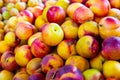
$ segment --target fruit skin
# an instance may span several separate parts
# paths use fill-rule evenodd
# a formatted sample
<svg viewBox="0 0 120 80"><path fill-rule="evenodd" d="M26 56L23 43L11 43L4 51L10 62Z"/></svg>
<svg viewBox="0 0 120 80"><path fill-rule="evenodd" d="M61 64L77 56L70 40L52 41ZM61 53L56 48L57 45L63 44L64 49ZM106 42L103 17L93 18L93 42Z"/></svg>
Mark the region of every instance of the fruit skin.
<svg viewBox="0 0 120 80"><path fill-rule="evenodd" d="M105 80L118 80L115 78L108 78Z"/></svg>
<svg viewBox="0 0 120 80"><path fill-rule="evenodd" d="M65 11L66 11L68 6L69 6L70 2L69 0L57 0L56 4L54 5L62 7L64 10Z"/></svg>
<svg viewBox="0 0 120 80"><path fill-rule="evenodd" d="M120 10L116 8L111 8L109 11L108 16L112 16L120 20Z"/></svg>
<svg viewBox="0 0 120 80"><path fill-rule="evenodd" d="M105 16L107 15L111 7L110 4L108 0L89 0L86 2L86 6L88 6L92 11L95 15L96 16L100 17ZM98 3L99 3L99 4L98 5Z"/></svg>
<svg viewBox="0 0 120 80"><path fill-rule="evenodd" d="M72 3L77 3L75 2L83 3L83 4L88 0L69 0L71 4Z"/></svg>
<svg viewBox="0 0 120 80"><path fill-rule="evenodd" d="M43 58L41 61L41 68L44 73L46 73L53 68L57 69L61 67L61 65L62 67L64 63L61 57L56 54L52 53L50 54L49 54L44 57Z"/></svg>
<svg viewBox="0 0 120 80"><path fill-rule="evenodd" d="M45 9L41 6L37 6L33 7L33 14L35 17L36 18L41 15L42 15L43 9Z"/></svg>
<svg viewBox="0 0 120 80"><path fill-rule="evenodd" d="M15 60L15 54L11 51L7 51L3 53L1 57L1 62L3 69L10 71L14 71L18 69L18 65Z"/></svg>
<svg viewBox="0 0 120 80"><path fill-rule="evenodd" d="M38 6L41 2L41 0L28 0L27 5L30 7Z"/></svg>
<svg viewBox="0 0 120 80"><path fill-rule="evenodd" d="M86 35L90 35L96 37L98 37L99 33L98 24L94 21L88 21L84 23L79 26L78 33L78 37L80 38Z"/></svg>
<svg viewBox="0 0 120 80"><path fill-rule="evenodd" d="M59 56L60 55L64 60L65 58L65 60L71 56L76 54L75 44L75 40L73 39L67 39L62 41L58 44L57 48L57 52Z"/></svg>
<svg viewBox="0 0 120 80"><path fill-rule="evenodd" d="M67 19L69 20L64 21L62 25L61 26L62 29L64 33L64 38L67 39L76 39L77 38L78 26L72 19Z"/></svg>
<svg viewBox="0 0 120 80"><path fill-rule="evenodd" d="M58 70L58 69L53 68L47 72L46 75L45 80L53 80Z"/></svg>
<svg viewBox="0 0 120 80"><path fill-rule="evenodd" d="M97 56L91 59L90 60L90 64L91 68L96 69L100 71L102 71L103 67L103 63L107 60L100 54L97 55Z"/></svg>
<svg viewBox="0 0 120 80"><path fill-rule="evenodd" d="M120 58L120 46L119 48L120 42L120 38L115 36L107 38L102 42L102 47L101 54L107 59L115 60L119 60Z"/></svg>
<svg viewBox="0 0 120 80"><path fill-rule="evenodd" d="M35 33L31 36L30 37L28 40L28 45L31 46L32 42L36 39L38 38L42 40L42 37L41 32L37 32Z"/></svg>
<svg viewBox="0 0 120 80"><path fill-rule="evenodd" d="M93 20L94 16L93 12L88 8L86 6L82 5L83 6L78 7L75 11L73 15L73 19L76 23L80 24L90 20ZM84 14L84 15L83 16L83 14Z"/></svg>
<svg viewBox="0 0 120 80"><path fill-rule="evenodd" d="M0 70L0 80L12 80L12 79L14 75L12 72L6 70L2 70L1 72Z"/></svg>
<svg viewBox="0 0 120 80"><path fill-rule="evenodd" d="M26 67L27 73L31 75L32 74L37 73L35 72L39 72L40 66L41 58L35 58L31 59L28 63Z"/></svg>
<svg viewBox="0 0 120 80"><path fill-rule="evenodd" d="M63 8L59 6L52 6L48 9L47 14L47 18L48 22L52 23L56 23L60 24L64 22L66 15L66 14Z"/></svg>
<svg viewBox="0 0 120 80"><path fill-rule="evenodd" d="M27 21L31 23L33 23L34 19L34 15L32 14L33 13L28 10L24 10L22 11L17 15L18 21Z"/></svg>
<svg viewBox="0 0 120 80"><path fill-rule="evenodd" d="M41 73L35 73L31 75L30 75L28 79L29 80L45 80L45 76Z"/></svg>
<svg viewBox="0 0 120 80"><path fill-rule="evenodd" d="M19 11L25 10L26 6L26 3L24 2L18 2L15 4L15 8Z"/></svg>
<svg viewBox="0 0 120 80"><path fill-rule="evenodd" d="M57 71L57 72L54 78L56 80L84 80L84 78L81 72L77 67L70 65L66 65L62 67Z"/></svg>
<svg viewBox="0 0 120 80"><path fill-rule="evenodd" d="M35 20L35 26L38 30L39 29L46 23L47 23L43 18L41 14L40 16L38 16Z"/></svg>
<svg viewBox="0 0 120 80"><path fill-rule="evenodd" d="M83 72L84 80L104 80L101 72L96 69L88 69Z"/></svg>
<svg viewBox="0 0 120 80"><path fill-rule="evenodd" d="M11 32L7 32L4 37L4 40L9 46L14 47L18 45L20 41L16 36L16 34L14 32L10 31Z"/></svg>
<svg viewBox="0 0 120 80"><path fill-rule="evenodd" d="M54 23L51 23L47 24L43 27L41 33L42 31L42 39L44 43L50 46L55 46L59 44L63 39L64 37L64 33L62 29L58 24Z"/></svg>
<svg viewBox="0 0 120 80"><path fill-rule="evenodd" d="M117 8L120 9L120 1L118 0L116 0L112 1L114 0L109 0L111 7Z"/></svg>
<svg viewBox="0 0 120 80"><path fill-rule="evenodd" d="M0 46L2 46L0 49L0 54L2 54L6 51L10 50L12 48L3 40L1 41L0 42Z"/></svg>
<svg viewBox="0 0 120 80"><path fill-rule="evenodd" d="M65 61L65 65L71 65L75 66L82 72L89 68L89 64L88 60L82 57L77 55L74 55L70 57Z"/></svg>
<svg viewBox="0 0 120 80"><path fill-rule="evenodd" d="M93 37L88 35L82 37L77 41L76 45L76 49L77 53L83 57L87 58L91 58L95 57L98 53L99 49L99 44L97 40Z"/></svg>
<svg viewBox="0 0 120 80"><path fill-rule="evenodd" d="M50 53L51 49L52 48L44 43L43 42L43 41L38 38L34 40L31 45L31 51L34 56L40 58L42 58L49 53Z"/></svg>
<svg viewBox="0 0 120 80"><path fill-rule="evenodd" d="M10 11L10 15L12 16L16 16L20 13L19 12L16 8L12 8Z"/></svg>
<svg viewBox="0 0 120 80"><path fill-rule="evenodd" d="M18 72L14 75L13 80L28 80L29 76L26 72L24 72L20 71L22 72Z"/></svg>
<svg viewBox="0 0 120 80"><path fill-rule="evenodd" d="M7 22L7 23L4 28L5 32L14 31L15 29L15 27L17 23L17 17L15 16L13 16L9 18Z"/></svg>
<svg viewBox="0 0 120 80"><path fill-rule="evenodd" d="M120 22L117 18L109 16L105 16L107 17L104 17L100 20L99 25L98 23L100 37L103 39L105 39L112 36L120 36L119 33L120 35L119 27L120 29Z"/></svg>
<svg viewBox="0 0 120 80"><path fill-rule="evenodd" d="M55 6L56 2L56 0L46 0L44 4L46 6L44 7L51 6Z"/></svg>
<svg viewBox="0 0 120 80"><path fill-rule="evenodd" d="M120 79L120 63L117 61L113 60L110 60L106 61L103 65L103 75L107 78L111 78L109 77L116 78L118 80Z"/></svg>
<svg viewBox="0 0 120 80"><path fill-rule="evenodd" d="M23 46L16 47L15 52L15 59L18 65L22 66L26 66L28 62L32 59L32 54L30 50L30 46L26 45L21 45Z"/></svg>
<svg viewBox="0 0 120 80"><path fill-rule="evenodd" d="M80 3L73 3L69 5L67 9L67 13L70 18L73 19L73 15L76 9L82 6L84 6Z"/></svg>
<svg viewBox="0 0 120 80"><path fill-rule="evenodd" d="M35 31L35 26L28 22L24 21L25 22L18 22L15 29L15 33L18 38L22 40L27 40Z"/></svg>
<svg viewBox="0 0 120 80"><path fill-rule="evenodd" d="M48 9L52 6L46 6L43 11L42 16L43 19L47 22L48 22L47 17L47 13Z"/></svg>

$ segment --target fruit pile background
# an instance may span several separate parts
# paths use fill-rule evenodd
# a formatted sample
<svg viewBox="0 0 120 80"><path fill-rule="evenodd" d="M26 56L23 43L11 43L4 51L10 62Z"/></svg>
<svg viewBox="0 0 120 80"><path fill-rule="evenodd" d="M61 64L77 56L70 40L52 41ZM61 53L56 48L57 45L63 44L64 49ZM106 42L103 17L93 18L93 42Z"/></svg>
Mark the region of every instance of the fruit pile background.
<svg viewBox="0 0 120 80"><path fill-rule="evenodd" d="M0 0L0 80L120 80L120 0Z"/></svg>

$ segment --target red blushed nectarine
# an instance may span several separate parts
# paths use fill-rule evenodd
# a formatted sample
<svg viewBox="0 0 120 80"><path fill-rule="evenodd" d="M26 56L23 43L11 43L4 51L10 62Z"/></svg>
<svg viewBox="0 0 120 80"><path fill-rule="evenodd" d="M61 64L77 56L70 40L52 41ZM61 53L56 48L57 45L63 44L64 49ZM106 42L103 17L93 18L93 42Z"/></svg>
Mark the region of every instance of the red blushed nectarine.
<svg viewBox="0 0 120 80"><path fill-rule="evenodd" d="M3 69L5 69L9 71L14 71L18 69L18 65L15 60L15 54L11 51L6 51L6 53L5 51L1 57L1 62Z"/></svg>
<svg viewBox="0 0 120 80"><path fill-rule="evenodd" d="M112 36L120 36L120 22L117 18L109 16L105 16L107 17L104 17L100 20L98 25L99 29L99 33L102 39L105 39Z"/></svg>
<svg viewBox="0 0 120 80"><path fill-rule="evenodd" d="M63 8L59 6L53 6L49 8L47 12L47 18L48 22L52 22L60 24L64 22L66 15L66 14Z"/></svg>
<svg viewBox="0 0 120 80"><path fill-rule="evenodd" d="M77 53L75 48L75 44L76 44L74 39L67 39L62 41L58 44L57 49L58 56L59 54L64 60L65 58L65 60L71 56L76 54Z"/></svg>
<svg viewBox="0 0 120 80"><path fill-rule="evenodd" d="M32 74L36 73L37 71L39 73L41 69L41 64L40 66L41 60L41 58L34 58L30 60L27 65L26 68L27 73L31 75Z"/></svg>
<svg viewBox="0 0 120 80"><path fill-rule="evenodd" d="M86 2L86 6L87 6L91 9L95 16L100 16L98 17L106 16L108 13L111 7L109 1L107 0L89 0Z"/></svg>
<svg viewBox="0 0 120 80"><path fill-rule="evenodd" d="M120 38L115 36L107 38L102 42L102 48L101 53L105 58L109 60L109 59L112 60L119 60L120 58L120 45L119 47L120 43Z"/></svg>
<svg viewBox="0 0 120 80"><path fill-rule="evenodd" d="M33 34L35 30L35 26L30 23L25 21L26 22L18 22L16 26L15 31L17 37L22 40L26 40Z"/></svg>
<svg viewBox="0 0 120 80"><path fill-rule="evenodd" d="M41 68L44 73L46 73L53 68L57 69L61 67L61 65L62 67L64 63L62 59L59 55L52 53L48 55L47 55L44 57L43 58L41 61Z"/></svg>
<svg viewBox="0 0 120 80"><path fill-rule="evenodd" d="M34 17L33 13L26 9L26 10L21 11L17 16L18 20L19 21L20 21L24 20L29 22L32 23L33 23L34 19ZM21 20L21 19L22 19L23 20Z"/></svg>
<svg viewBox="0 0 120 80"><path fill-rule="evenodd" d="M27 45L24 45L17 47L15 51L15 61L16 61L18 65L22 66L26 66L28 62L32 59L32 54L30 48L31 47Z"/></svg>
<svg viewBox="0 0 120 80"><path fill-rule="evenodd" d="M94 16L93 12L88 8L87 7L83 5L83 6L78 7L75 11L73 15L73 19L75 22L80 24L90 20L93 20ZM83 14L84 14L84 15L83 16Z"/></svg>
<svg viewBox="0 0 120 80"><path fill-rule="evenodd" d="M41 30L42 34L42 41L46 44L50 46L55 46L59 44L63 39L64 37L64 33L61 27L56 23L48 23L50 24L46 24L46 25L42 27L42 32Z"/></svg>
<svg viewBox="0 0 120 80"><path fill-rule="evenodd" d="M31 45L31 50L32 54L36 57L42 58L46 55L50 53L51 49L52 48L44 43L42 42L44 41L42 41L38 38L34 40Z"/></svg>
<svg viewBox="0 0 120 80"><path fill-rule="evenodd" d="M76 45L76 49L79 55L81 55L83 57L88 58L92 58L96 56L98 54L99 50L99 44L97 40L93 37L88 35L82 37L77 41Z"/></svg>
<svg viewBox="0 0 120 80"><path fill-rule="evenodd" d="M12 72L6 70L2 70L1 72L0 70L0 80L12 80L14 75Z"/></svg>
<svg viewBox="0 0 120 80"><path fill-rule="evenodd" d="M35 73L31 75L30 75L28 79L29 80L45 80L45 76L41 73Z"/></svg>
<svg viewBox="0 0 120 80"><path fill-rule="evenodd" d="M56 74L55 75L54 79L57 80L84 80L84 77L81 72L78 68L72 65L66 65L64 66L59 69L58 70Z"/></svg>

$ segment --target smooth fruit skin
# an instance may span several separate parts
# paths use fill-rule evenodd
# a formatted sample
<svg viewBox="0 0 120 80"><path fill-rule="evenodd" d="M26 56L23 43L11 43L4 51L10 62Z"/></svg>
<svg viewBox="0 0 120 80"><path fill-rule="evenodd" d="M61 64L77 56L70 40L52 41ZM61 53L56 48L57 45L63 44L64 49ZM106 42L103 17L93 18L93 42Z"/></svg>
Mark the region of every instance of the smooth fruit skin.
<svg viewBox="0 0 120 80"><path fill-rule="evenodd" d="M22 72L18 72L14 75L13 80L28 80L29 76L26 72L24 72L20 71Z"/></svg>
<svg viewBox="0 0 120 80"><path fill-rule="evenodd" d="M32 74L37 73L35 72L40 72L40 70L39 70L41 67L40 62L41 64L41 58L34 58L30 60L27 65L26 68L27 73L31 75Z"/></svg>
<svg viewBox="0 0 120 80"><path fill-rule="evenodd" d="M119 60L120 58L120 45L119 47L120 43L120 38L115 36L107 38L102 42L102 48L101 53L106 59L115 60Z"/></svg>
<svg viewBox="0 0 120 80"><path fill-rule="evenodd" d="M7 32L4 37L4 41L10 46L13 47L19 44L20 40L18 39L17 38L15 32L10 32L12 31L8 32Z"/></svg>
<svg viewBox="0 0 120 80"><path fill-rule="evenodd" d="M78 37L80 38L86 35L90 35L96 37L100 34L99 33L98 24L94 21L88 21L84 23L79 26L78 33Z"/></svg>
<svg viewBox="0 0 120 80"><path fill-rule="evenodd" d="M112 16L120 20L120 9L115 8L111 8L109 11L108 16Z"/></svg>
<svg viewBox="0 0 120 80"><path fill-rule="evenodd" d="M15 59L18 65L22 66L26 66L28 62L32 59L32 54L30 50L30 46L26 45L21 45L23 46L16 47L15 54Z"/></svg>
<svg viewBox="0 0 120 80"><path fill-rule="evenodd" d="M109 1L107 0L89 0L86 2L86 6L88 6L92 11L95 15L96 16L100 17L105 16L107 15L111 7Z"/></svg>
<svg viewBox="0 0 120 80"><path fill-rule="evenodd" d="M95 57L98 53L99 49L99 44L97 40L93 37L88 35L82 37L77 41L76 45L76 49L77 53L83 57L87 58L91 58Z"/></svg>
<svg viewBox="0 0 120 80"><path fill-rule="evenodd" d="M79 3L83 3L83 4L88 0L68 0L71 2L69 3L74 3L78 2Z"/></svg>
<svg viewBox="0 0 120 80"><path fill-rule="evenodd" d="M111 7L120 9L120 0L116 0L112 1L114 0L109 0Z"/></svg>
<svg viewBox="0 0 120 80"><path fill-rule="evenodd" d="M1 62L3 69L10 71L14 71L18 69L18 65L15 60L15 54L11 51L7 51L3 53L1 57Z"/></svg>
<svg viewBox="0 0 120 80"><path fill-rule="evenodd" d="M96 69L100 71L102 71L103 67L103 63L107 60L100 54L97 55L97 56L91 59L90 58L90 63L89 61L91 68Z"/></svg>
<svg viewBox="0 0 120 80"><path fill-rule="evenodd" d="M99 29L99 33L101 38L104 39L105 39L112 36L120 36L120 29L119 31L120 27L120 22L117 18L109 16L105 16L107 17L104 17L100 20L98 25Z"/></svg>
<svg viewBox="0 0 120 80"><path fill-rule="evenodd" d="M22 40L26 40L34 33L35 27L35 26L30 23L25 21L26 22L18 22L15 29L15 33L18 38Z"/></svg>
<svg viewBox="0 0 120 80"><path fill-rule="evenodd" d="M45 80L45 76L41 73L35 73L31 75L30 75L28 79L29 80Z"/></svg>
<svg viewBox="0 0 120 80"><path fill-rule="evenodd" d="M50 46L55 46L59 44L63 39L64 37L64 33L62 29L58 24L54 23L52 23L45 25L42 29L42 38L44 43Z"/></svg>
<svg viewBox="0 0 120 80"><path fill-rule="evenodd" d="M64 60L65 58L65 60L71 56L76 54L77 53L75 47L75 40L73 39L66 39L68 40L64 40L59 43L57 47L57 51L58 55L60 55Z"/></svg>
<svg viewBox="0 0 120 80"><path fill-rule="evenodd" d="M33 7L33 14L35 17L36 18L41 15L42 15L43 9L44 8L40 6L37 6Z"/></svg>
<svg viewBox="0 0 120 80"><path fill-rule="evenodd" d="M72 65L66 65L62 67L57 71L57 72L54 78L56 80L84 80L84 78L80 70L76 67Z"/></svg>
<svg viewBox="0 0 120 80"><path fill-rule="evenodd" d="M96 69L88 69L83 72L84 80L105 80L101 78L104 78L102 77L102 73Z"/></svg>
<svg viewBox="0 0 120 80"><path fill-rule="evenodd" d="M12 72L6 70L2 70L1 72L0 70L0 80L12 80L12 79L14 75Z"/></svg>
<svg viewBox="0 0 120 80"><path fill-rule="evenodd" d="M77 24L71 19L67 19L69 20L64 21L62 25L61 26L62 29L64 33L64 38L67 39L76 39L77 37L78 28L79 28Z"/></svg>
<svg viewBox="0 0 120 80"><path fill-rule="evenodd" d="M0 46L2 46L0 49L0 54L2 54L6 51L11 49L11 47L3 40L1 41L0 42Z"/></svg>
<svg viewBox="0 0 120 80"><path fill-rule="evenodd" d="M23 21L23 20L27 21L31 23L33 23L34 19L34 15L32 14L33 13L28 10L24 10L22 11L17 15L18 21Z"/></svg>
<svg viewBox="0 0 120 80"><path fill-rule="evenodd" d="M41 32L37 32L31 36L30 37L28 40L28 45L31 46L32 42L36 39L38 38L42 40L42 37Z"/></svg>
<svg viewBox="0 0 120 80"><path fill-rule="evenodd" d="M61 57L56 54L52 53L48 55L47 55L44 57L43 58L41 61L41 68L44 73L46 73L53 68L57 69L61 67L61 65L62 67L64 63Z"/></svg>
<svg viewBox="0 0 120 80"><path fill-rule="evenodd" d="M46 75L45 80L53 80L58 70L58 69L53 68L47 72Z"/></svg>
<svg viewBox="0 0 120 80"><path fill-rule="evenodd" d="M47 45L42 41L38 38L34 40L31 45L31 51L32 53L35 57L42 58L46 55L50 53L51 49L51 47Z"/></svg>
<svg viewBox="0 0 120 80"><path fill-rule="evenodd" d="M94 16L93 12L88 8L86 6L82 5L83 6L78 7L75 11L73 15L73 19L76 23L80 24L90 20L93 20ZM83 14L84 14L84 15L83 16Z"/></svg>
<svg viewBox="0 0 120 80"><path fill-rule="evenodd" d="M80 6L84 6L82 4L78 3L73 3L69 5L67 9L67 13L70 18L73 19L73 15L76 9L80 7Z"/></svg>
<svg viewBox="0 0 120 80"><path fill-rule="evenodd" d="M66 11L70 3L70 1L68 0L57 0L56 4L54 5L62 7L66 13Z"/></svg>
<svg viewBox="0 0 120 80"><path fill-rule="evenodd" d="M65 65L71 65L75 66L82 72L89 68L89 64L88 60L82 57L77 55L74 55L70 57L65 61Z"/></svg>
<svg viewBox="0 0 120 80"><path fill-rule="evenodd" d="M103 73L106 78L111 78L109 77L116 78L118 80L120 79L120 63L117 61L110 60L106 61L103 65Z"/></svg>
<svg viewBox="0 0 120 80"><path fill-rule="evenodd" d="M47 18L48 22L53 23L51 22L56 23L60 24L64 22L66 15L66 14L63 8L59 6L52 6L48 9L47 14Z"/></svg>

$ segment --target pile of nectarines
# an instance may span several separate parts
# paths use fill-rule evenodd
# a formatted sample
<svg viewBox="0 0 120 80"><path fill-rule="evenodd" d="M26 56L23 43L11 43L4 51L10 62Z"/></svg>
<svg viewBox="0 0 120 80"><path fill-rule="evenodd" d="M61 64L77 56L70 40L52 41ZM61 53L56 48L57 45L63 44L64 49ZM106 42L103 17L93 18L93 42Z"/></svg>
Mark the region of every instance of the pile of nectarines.
<svg viewBox="0 0 120 80"><path fill-rule="evenodd" d="M0 80L120 80L120 0L0 0Z"/></svg>

